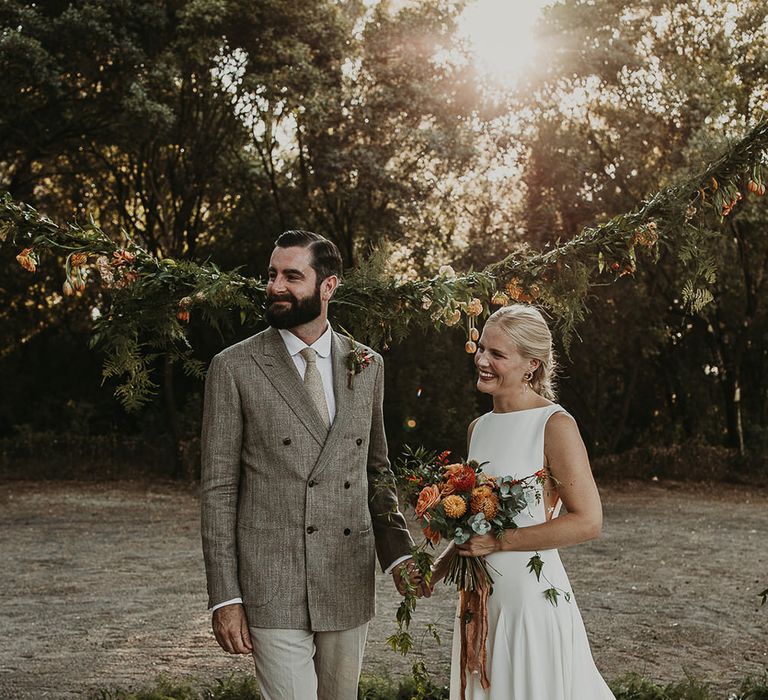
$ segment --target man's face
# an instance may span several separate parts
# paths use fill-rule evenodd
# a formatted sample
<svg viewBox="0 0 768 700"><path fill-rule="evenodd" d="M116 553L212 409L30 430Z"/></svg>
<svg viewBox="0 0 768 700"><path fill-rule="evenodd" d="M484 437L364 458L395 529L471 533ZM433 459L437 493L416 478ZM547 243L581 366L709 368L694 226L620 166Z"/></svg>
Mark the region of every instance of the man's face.
<svg viewBox="0 0 768 700"><path fill-rule="evenodd" d="M305 324L317 318L322 312L321 284L318 282L316 272L311 266L312 254L309 248L295 247L284 248L276 247L271 257L268 274L266 318L270 325L276 328L289 329Z"/></svg>

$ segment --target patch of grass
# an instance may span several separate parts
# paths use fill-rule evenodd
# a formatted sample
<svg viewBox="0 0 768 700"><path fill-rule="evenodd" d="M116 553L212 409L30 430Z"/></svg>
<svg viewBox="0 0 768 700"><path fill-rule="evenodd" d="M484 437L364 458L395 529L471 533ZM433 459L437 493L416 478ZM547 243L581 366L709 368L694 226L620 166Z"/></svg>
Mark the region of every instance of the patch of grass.
<svg viewBox="0 0 768 700"><path fill-rule="evenodd" d="M751 678L746 679L743 683L738 694L732 696L729 700L768 700L768 672L763 679L759 681Z"/></svg>
<svg viewBox="0 0 768 700"><path fill-rule="evenodd" d="M449 690L447 686L437 686L432 680L423 663L415 663L412 668L412 675L395 686L392 680L382 677L362 677L360 683L358 691L358 700L447 700L449 696Z"/></svg>
<svg viewBox="0 0 768 700"><path fill-rule="evenodd" d="M629 674L613 681L610 686L617 700L768 700L768 675L761 681L748 678L742 684L738 692L729 694L726 698L721 698L713 694L708 685L690 676L684 681L661 686L636 674Z"/></svg>
<svg viewBox="0 0 768 700"><path fill-rule="evenodd" d="M261 700L258 685L252 676L240 673L210 682L201 681L197 679L179 679L159 678L151 686L134 692L118 688L100 689L91 694L92 700ZM768 700L768 674L761 680L749 678L743 681L738 691L723 697L715 696L707 684L690 676L683 681L666 685L659 685L636 674L629 674L616 679L609 684L617 700ZM358 700L446 700L449 696L448 687L434 684L423 663L414 664L411 676L399 682L380 676L362 676L358 692Z"/></svg>
<svg viewBox="0 0 768 700"><path fill-rule="evenodd" d="M660 686L636 674L629 674L613 681L610 686L617 700L717 700L712 694L708 685L690 677L684 681L664 686Z"/></svg>
<svg viewBox="0 0 768 700"><path fill-rule="evenodd" d="M255 678L246 674L233 674L225 679L217 679L211 682L205 682L194 679L182 679L158 678L152 686L134 692L119 688L111 689L100 689L90 696L95 700L260 700L261 696Z"/></svg>

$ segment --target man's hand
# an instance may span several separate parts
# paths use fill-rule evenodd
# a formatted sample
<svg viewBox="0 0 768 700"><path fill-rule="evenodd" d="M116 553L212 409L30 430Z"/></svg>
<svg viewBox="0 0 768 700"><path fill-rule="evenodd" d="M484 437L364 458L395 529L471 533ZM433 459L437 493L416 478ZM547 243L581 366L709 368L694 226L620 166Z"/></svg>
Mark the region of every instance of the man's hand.
<svg viewBox="0 0 768 700"><path fill-rule="evenodd" d="M212 622L213 632L218 643L228 654L249 654L253 652L253 648L244 607L241 603L235 603L218 608L213 613Z"/></svg>
<svg viewBox="0 0 768 700"><path fill-rule="evenodd" d="M392 571L392 574L397 590L403 597L406 593L408 582L415 588L415 593L417 597L430 597L432 592L431 587L426 583L412 559L410 559L396 565Z"/></svg>

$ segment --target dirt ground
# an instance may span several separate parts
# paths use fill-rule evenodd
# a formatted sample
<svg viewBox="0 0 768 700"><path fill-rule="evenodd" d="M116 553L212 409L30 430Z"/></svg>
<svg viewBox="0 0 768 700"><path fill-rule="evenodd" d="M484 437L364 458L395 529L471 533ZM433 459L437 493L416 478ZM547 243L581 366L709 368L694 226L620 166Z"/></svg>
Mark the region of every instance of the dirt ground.
<svg viewBox="0 0 768 700"><path fill-rule="evenodd" d="M197 492L167 483L0 482L0 606L0 698L73 698L86 696L91 689L110 686L139 687L160 674L212 678L251 668L247 658L230 658L218 650L209 628L199 536ZM743 487L633 482L601 486L605 512L604 534L600 539L562 552L589 635L596 663L608 680L632 670L658 681L680 680L686 672L707 680L723 695L749 674L761 677L768 669L768 606L760 607L757 593L768 585L768 490L750 490ZM420 653L401 658L386 648L383 641L394 630L393 616L398 601L390 579L382 575L379 582L378 614L370 629L364 672L396 676L407 673ZM437 679L446 680L456 593L440 586L434 598L421 605L420 623L434 621L443 634L442 647L426 639L420 649Z"/></svg>

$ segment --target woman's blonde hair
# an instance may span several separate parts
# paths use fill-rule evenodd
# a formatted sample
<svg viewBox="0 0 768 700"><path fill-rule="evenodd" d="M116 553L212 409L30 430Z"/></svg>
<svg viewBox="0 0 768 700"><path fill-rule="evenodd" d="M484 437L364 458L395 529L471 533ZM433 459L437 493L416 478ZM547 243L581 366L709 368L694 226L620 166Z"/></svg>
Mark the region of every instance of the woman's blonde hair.
<svg viewBox="0 0 768 700"><path fill-rule="evenodd" d="M500 325L514 343L519 354L525 359L539 359L540 365L533 373L530 384L534 391L552 401L556 400L555 381L556 361L553 349L552 335L546 322L540 311L535 307L523 304L515 304L498 309L488 319L486 324L495 323Z"/></svg>

